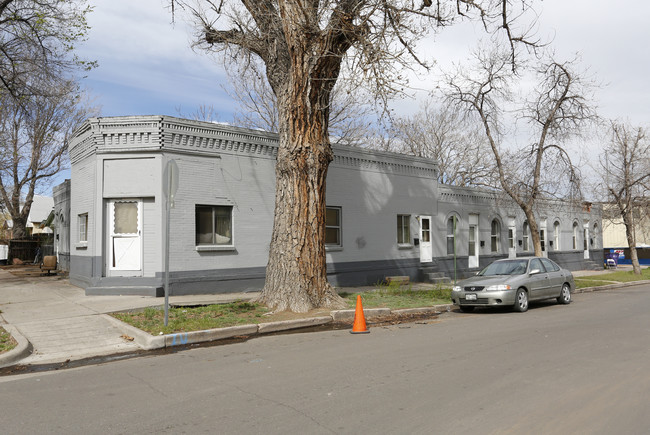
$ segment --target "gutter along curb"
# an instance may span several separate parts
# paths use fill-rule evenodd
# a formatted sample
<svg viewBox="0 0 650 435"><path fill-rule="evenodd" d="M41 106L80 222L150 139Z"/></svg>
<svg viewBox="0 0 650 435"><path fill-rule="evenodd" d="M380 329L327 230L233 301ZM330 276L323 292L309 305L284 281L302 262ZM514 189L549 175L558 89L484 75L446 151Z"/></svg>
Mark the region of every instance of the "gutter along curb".
<svg viewBox="0 0 650 435"><path fill-rule="evenodd" d="M119 320L107 314L102 315L123 331L125 335L133 338L135 343L144 350L151 350L200 343L245 336L252 336L318 326L336 322L353 321L355 310L337 310L331 312L329 316L315 317L293 320L289 320L256 324L243 325L182 333L175 333L155 336ZM430 315L450 311L453 307L452 303L430 307L392 310L387 308L371 309L364 309L364 317L372 319L376 319L391 315L404 316L425 314Z"/></svg>

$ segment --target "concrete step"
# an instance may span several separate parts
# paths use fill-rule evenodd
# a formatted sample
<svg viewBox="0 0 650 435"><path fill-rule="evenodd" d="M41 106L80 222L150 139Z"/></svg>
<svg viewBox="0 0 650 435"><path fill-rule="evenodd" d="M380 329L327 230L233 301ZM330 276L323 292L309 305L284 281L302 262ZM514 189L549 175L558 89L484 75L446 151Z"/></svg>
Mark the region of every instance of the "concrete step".
<svg viewBox="0 0 650 435"><path fill-rule="evenodd" d="M427 282L437 284L449 284L451 283L451 279L448 277L429 277L427 280Z"/></svg>

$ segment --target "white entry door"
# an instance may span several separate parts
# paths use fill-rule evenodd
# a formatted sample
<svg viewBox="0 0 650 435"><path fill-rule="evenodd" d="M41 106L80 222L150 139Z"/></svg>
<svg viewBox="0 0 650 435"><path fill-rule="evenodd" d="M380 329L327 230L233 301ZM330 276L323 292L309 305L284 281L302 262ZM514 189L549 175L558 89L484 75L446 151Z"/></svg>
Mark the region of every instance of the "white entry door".
<svg viewBox="0 0 650 435"><path fill-rule="evenodd" d="M141 276L142 272L142 201L137 199L130 199L126 200L111 200L108 204L108 248L107 269L111 276Z"/></svg>
<svg viewBox="0 0 650 435"><path fill-rule="evenodd" d="M432 261L432 253L431 230L431 216L420 216L420 259L421 263L427 263Z"/></svg>
<svg viewBox="0 0 650 435"><path fill-rule="evenodd" d="M516 227L515 218L511 217L509 218L508 239L508 258L515 258L517 249Z"/></svg>
<svg viewBox="0 0 650 435"><path fill-rule="evenodd" d="M590 258L589 253L589 228L588 224L585 224L583 228L583 241L584 255L584 259L588 259Z"/></svg>
<svg viewBox="0 0 650 435"><path fill-rule="evenodd" d="M469 268L475 268L479 267L479 261L478 222L478 215L470 214L469 216L468 253L469 257L468 264Z"/></svg>

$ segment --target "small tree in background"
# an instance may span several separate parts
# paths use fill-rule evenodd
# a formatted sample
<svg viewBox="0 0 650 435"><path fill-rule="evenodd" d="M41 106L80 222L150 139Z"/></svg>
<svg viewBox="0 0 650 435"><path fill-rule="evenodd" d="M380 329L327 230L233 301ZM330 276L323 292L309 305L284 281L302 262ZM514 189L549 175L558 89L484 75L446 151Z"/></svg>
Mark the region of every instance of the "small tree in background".
<svg viewBox="0 0 650 435"><path fill-rule="evenodd" d="M482 130L482 125L468 118L454 106L448 105L437 106L430 98L415 115L402 117L395 117L391 120L389 131L390 140L387 149L391 151L433 159L437 163L439 170L438 181L443 184L462 186L493 186L492 178L494 174L491 153Z"/></svg>
<svg viewBox="0 0 650 435"><path fill-rule="evenodd" d="M14 98L6 92L0 92L0 197L13 222L12 237L20 240L26 236L26 226L34 194L65 166L68 143L73 132L86 118L95 114L95 110L85 104L75 82L67 82L64 86L37 96Z"/></svg>
<svg viewBox="0 0 650 435"><path fill-rule="evenodd" d="M0 92L4 93L3 101L10 97L18 100L35 95L43 96L67 88L65 83L73 72L94 67L95 63L80 59L73 54L75 44L84 40L89 29L85 16L91 11L85 0L68 1L56 0L0 0Z"/></svg>
<svg viewBox="0 0 650 435"><path fill-rule="evenodd" d="M512 72L509 52L497 49L476 51L474 67L460 67L446 78L446 92L448 104L457 104L468 116L477 118L483 127L484 136L491 150L498 183L495 187L501 188L524 212L530 229L535 255L542 256L539 228L535 214L536 206L540 200L558 196L580 198L580 175L565 148L567 141L582 134L589 123L596 120L596 114L591 101L593 84L577 73L575 62L559 62L552 59L534 65L532 71L537 79L535 87L529 92L530 99L520 101L512 90L515 83L521 82L521 76ZM509 113L516 113L515 119L524 122L530 134L530 143L524 146L517 146L516 131L507 127Z"/></svg>
<svg viewBox="0 0 650 435"><path fill-rule="evenodd" d="M635 127L621 121L610 121L608 128L610 139L602 149L602 153L600 157L600 168L602 172L602 186L608 202L614 207L615 213L622 219L630 252L634 274L642 274L636 249L636 236L635 227L643 220L647 221L650 204L650 141L647 129L642 127Z"/></svg>

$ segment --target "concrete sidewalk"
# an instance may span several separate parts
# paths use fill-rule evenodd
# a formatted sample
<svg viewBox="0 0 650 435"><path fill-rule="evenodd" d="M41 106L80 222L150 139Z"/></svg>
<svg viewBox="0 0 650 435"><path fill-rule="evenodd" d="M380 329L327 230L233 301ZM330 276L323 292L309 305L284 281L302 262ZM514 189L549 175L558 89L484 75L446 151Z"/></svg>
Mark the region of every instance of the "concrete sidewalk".
<svg viewBox="0 0 650 435"><path fill-rule="evenodd" d="M47 364L140 350L137 344L122 337L124 331L102 314L165 304L163 298L135 296L86 296L83 289L70 285L67 280L55 276L31 277L17 277L6 271L0 269L0 325L5 327L20 343L13 355L0 355L0 367L13 364L19 360L21 364ZM170 304L206 304L254 298L258 293L236 293L238 294L181 296L170 297Z"/></svg>
<svg viewBox="0 0 650 435"><path fill-rule="evenodd" d="M56 276L18 277L4 270L0 270L0 325L9 331L19 343L16 349L0 355L0 368L17 363L29 365L60 363L88 358L136 351L201 341L206 341L205 330L187 334L177 334L155 337L122 323L106 314L109 313L164 305L164 298L136 296L86 296L83 289L70 285L67 279L62 279ZM170 297L170 305L212 304L254 299L259 293L236 293L234 294L176 296ZM303 322L303 324L286 325L282 321L256 328L259 333L301 326L310 326L309 322L318 320L326 324L326 319L316 318L288 322ZM354 310L342 310L332 313L330 320L340 320L354 315ZM451 304L417 309L420 313L446 311L451 309ZM573 271L575 277L608 274L611 270L597 271ZM367 318L374 310L376 316L391 314L389 309L364 310ZM251 334L248 330L238 332L237 327L233 327L230 335ZM220 338L212 331L211 339ZM405 314L415 314L407 310L400 310ZM632 270L628 268L619 266L619 270Z"/></svg>

